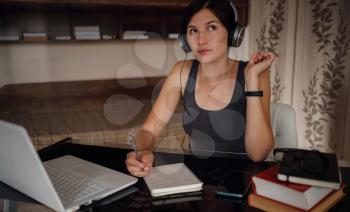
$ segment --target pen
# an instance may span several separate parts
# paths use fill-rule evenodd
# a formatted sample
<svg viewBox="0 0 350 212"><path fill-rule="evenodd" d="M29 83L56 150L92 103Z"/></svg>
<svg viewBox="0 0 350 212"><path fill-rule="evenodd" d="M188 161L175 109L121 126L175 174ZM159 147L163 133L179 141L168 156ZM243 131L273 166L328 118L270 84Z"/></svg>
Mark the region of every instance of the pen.
<svg viewBox="0 0 350 212"><path fill-rule="evenodd" d="M136 155L136 159L139 161L141 161L141 157L136 147L136 143L135 139L133 135L129 134L127 138L128 142L131 147L135 152Z"/></svg>

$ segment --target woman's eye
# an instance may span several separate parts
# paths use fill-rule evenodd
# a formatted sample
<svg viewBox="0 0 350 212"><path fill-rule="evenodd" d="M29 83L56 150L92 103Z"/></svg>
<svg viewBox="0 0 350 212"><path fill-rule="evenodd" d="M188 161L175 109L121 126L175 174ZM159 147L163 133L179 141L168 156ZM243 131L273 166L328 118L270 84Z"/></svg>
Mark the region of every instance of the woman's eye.
<svg viewBox="0 0 350 212"><path fill-rule="evenodd" d="M193 28L191 28L190 30L189 28L189 33L192 34L198 33L197 32L197 30Z"/></svg>
<svg viewBox="0 0 350 212"><path fill-rule="evenodd" d="M209 25L208 28L209 31L212 31L217 29L218 28L214 25Z"/></svg>

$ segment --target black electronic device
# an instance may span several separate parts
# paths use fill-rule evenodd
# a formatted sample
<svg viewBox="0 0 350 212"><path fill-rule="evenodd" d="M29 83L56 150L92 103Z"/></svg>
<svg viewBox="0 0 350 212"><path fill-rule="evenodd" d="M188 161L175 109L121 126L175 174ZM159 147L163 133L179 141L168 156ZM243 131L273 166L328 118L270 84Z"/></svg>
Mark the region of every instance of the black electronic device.
<svg viewBox="0 0 350 212"><path fill-rule="evenodd" d="M338 162L337 157L335 153L328 153L322 152L315 150L297 149L291 148L278 148L273 150L276 161L280 162L278 169L277 179L283 181L308 185L328 188L335 189L339 189L342 183L342 179L339 170ZM282 156L281 160L278 159Z"/></svg>
<svg viewBox="0 0 350 212"><path fill-rule="evenodd" d="M217 187L216 194L216 196L220 197L229 198L244 198L249 192L251 185L251 178L252 178L250 173L242 171L229 171L223 178L222 183L221 181Z"/></svg>

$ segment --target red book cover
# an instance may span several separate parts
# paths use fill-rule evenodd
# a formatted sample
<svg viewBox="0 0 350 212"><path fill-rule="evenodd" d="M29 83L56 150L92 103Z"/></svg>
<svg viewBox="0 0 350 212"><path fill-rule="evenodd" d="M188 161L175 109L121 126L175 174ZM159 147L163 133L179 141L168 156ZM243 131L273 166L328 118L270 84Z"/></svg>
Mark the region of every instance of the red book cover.
<svg viewBox="0 0 350 212"><path fill-rule="evenodd" d="M257 195L258 195L298 208L305 210L309 210L326 196L333 191L331 189L299 184L291 183L277 180L277 172L278 168L277 166L273 166L259 173L252 178Z"/></svg>
<svg viewBox="0 0 350 212"><path fill-rule="evenodd" d="M257 174L256 177L278 184L301 192L305 192L307 190L313 186L307 185L299 184L282 181L280 181L277 179L278 167L279 166L275 165Z"/></svg>

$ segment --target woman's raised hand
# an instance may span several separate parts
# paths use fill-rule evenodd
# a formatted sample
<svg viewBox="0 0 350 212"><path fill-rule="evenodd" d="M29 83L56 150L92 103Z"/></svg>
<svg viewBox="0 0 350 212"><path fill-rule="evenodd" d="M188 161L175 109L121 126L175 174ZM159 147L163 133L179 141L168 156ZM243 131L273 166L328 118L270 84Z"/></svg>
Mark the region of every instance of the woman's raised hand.
<svg viewBox="0 0 350 212"><path fill-rule="evenodd" d="M268 69L276 58L276 55L270 52L256 52L254 53L253 53L246 68L246 74L248 74L248 76L253 76L257 77L263 72Z"/></svg>

